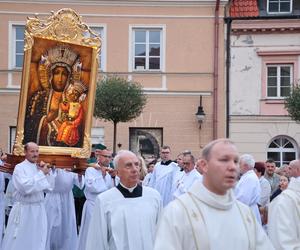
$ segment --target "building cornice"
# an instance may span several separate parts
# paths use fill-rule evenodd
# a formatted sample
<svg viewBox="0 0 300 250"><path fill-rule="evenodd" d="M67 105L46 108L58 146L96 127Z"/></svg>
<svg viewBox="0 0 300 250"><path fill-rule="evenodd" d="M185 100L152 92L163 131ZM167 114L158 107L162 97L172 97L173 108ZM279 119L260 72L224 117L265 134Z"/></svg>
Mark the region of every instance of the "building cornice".
<svg viewBox="0 0 300 250"><path fill-rule="evenodd" d="M299 32L300 30L300 23L298 19L275 19L265 20L259 19L261 20L233 20L232 25L232 33L237 34L259 33L290 33Z"/></svg>
<svg viewBox="0 0 300 250"><path fill-rule="evenodd" d="M255 123L259 122L270 123L275 122L284 123L288 122L295 123L288 115L276 115L278 116L270 115L230 115L230 122L233 123L237 122L240 123L242 122L247 123Z"/></svg>
<svg viewBox="0 0 300 250"><path fill-rule="evenodd" d="M180 7L185 6L215 6L215 0L131 0L127 1L115 0L99 0L95 1L87 0L50 0L52 1L46 0L35 0L37 1L32 0L24 1L16 0L4 1L0 0L0 3L29 4L53 4L57 5L58 4L81 5L87 6L91 5L96 6L145 6L149 7L154 6L152 7L159 6L172 6L176 7L176 6ZM224 6L228 3L228 0L220 0L220 4Z"/></svg>
<svg viewBox="0 0 300 250"><path fill-rule="evenodd" d="M159 90L153 90L145 88L144 91L145 94L150 95L167 96L198 96L196 97L203 96L210 96L213 94L209 91L177 91Z"/></svg>
<svg viewBox="0 0 300 250"><path fill-rule="evenodd" d="M279 50L281 51L275 50L277 51L271 50L261 50L257 51L257 53L259 56L291 56L296 55L296 56L300 55L300 50Z"/></svg>
<svg viewBox="0 0 300 250"><path fill-rule="evenodd" d="M15 93L19 94L20 92L20 87L16 87L14 88L0 88L0 95L11 94L15 94Z"/></svg>
<svg viewBox="0 0 300 250"><path fill-rule="evenodd" d="M169 14L163 15L145 15L141 14L137 15L133 14L116 14L108 13L104 14L98 13L80 13L80 16L85 17L100 17L121 18L159 18L163 19L166 18L171 19L169 18L176 19L207 19L216 18L212 15L171 15L173 14L167 15ZM34 12L29 12L9 11L1 11L0 9L0 14L12 15L33 16L37 15L40 16L49 16L49 13L43 12L38 13ZM219 19L223 19L225 17L220 15Z"/></svg>
<svg viewBox="0 0 300 250"><path fill-rule="evenodd" d="M210 96L212 95L211 91L176 91L160 90L145 88L144 89L144 93L148 95L167 96ZM20 88L16 87L17 88L0 88L0 95L13 94L19 94L20 92Z"/></svg>

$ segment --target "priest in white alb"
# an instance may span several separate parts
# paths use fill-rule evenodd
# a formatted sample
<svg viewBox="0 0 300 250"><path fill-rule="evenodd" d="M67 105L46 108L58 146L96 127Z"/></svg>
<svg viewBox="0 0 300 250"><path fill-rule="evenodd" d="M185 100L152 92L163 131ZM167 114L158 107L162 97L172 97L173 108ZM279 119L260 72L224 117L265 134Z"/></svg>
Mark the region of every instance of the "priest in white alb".
<svg viewBox="0 0 300 250"><path fill-rule="evenodd" d="M197 180L189 190L188 192L180 196L169 204L165 209L156 235L154 250L229 250L274 250L273 246L254 216L250 208L235 199L232 189L235 185L238 174L238 167L239 157L236 146L229 139L219 139L211 142L203 148L200 163L203 174L203 181Z"/></svg>
<svg viewBox="0 0 300 250"><path fill-rule="evenodd" d="M5 217L5 213L6 201L4 192L5 188L5 179L11 179L11 174L2 172L0 172L0 247L2 243L3 233L4 233ZM5 163L0 160L0 166Z"/></svg>
<svg viewBox="0 0 300 250"><path fill-rule="evenodd" d="M176 163L171 161L171 154L170 147L168 146L163 146L160 153L161 161L157 163L156 163L151 179L149 183L149 187L151 187L157 190L160 194L162 198L163 204L163 206L166 206L173 198L173 191L174 191L173 187L175 180L175 178L177 174L180 169Z"/></svg>
<svg viewBox="0 0 300 250"><path fill-rule="evenodd" d="M80 176L76 173L70 172L70 169L56 169L55 186L53 191L47 193L45 199L45 205L48 221L48 225L47 242L45 250L75 250L77 246L77 232L74 199L72 191L73 186L75 185L79 188L82 189L84 185L84 177Z"/></svg>
<svg viewBox="0 0 300 250"><path fill-rule="evenodd" d="M242 175L235 188L234 191L237 200L238 200L251 208L258 222L262 225L261 217L258 206L260 200L261 194L261 189L259 179L254 171L255 161L252 155L246 154L242 154L239 162L240 172Z"/></svg>
<svg viewBox="0 0 300 250"><path fill-rule="evenodd" d="M202 175L196 170L195 165L195 159L193 155L191 154L187 154L183 155L183 163L182 161L183 167L183 171L184 171L180 178L175 182L175 190L173 194L174 198L186 193L196 180L198 180L202 181Z"/></svg>
<svg viewBox="0 0 300 250"><path fill-rule="evenodd" d="M55 177L52 173L52 170L43 162L37 164L39 153L38 145L32 142L30 142L25 145L25 160L16 166L13 173L12 180L16 191L15 194L15 202L11 211L10 214L1 250L45 250L47 234L47 218L44 203L44 191L51 191L54 187L54 181Z"/></svg>
<svg viewBox="0 0 300 250"><path fill-rule="evenodd" d="M122 150L115 156L114 165L117 169L120 180L119 185L101 194L97 197L90 225L87 241L87 246L86 250L94 250L98 249L105 250L153 250L156 228L159 219L162 206L159 193L155 190L146 186L139 185L139 162L137 156L130 151Z"/></svg>
<svg viewBox="0 0 300 250"><path fill-rule="evenodd" d="M287 189L285 190L279 195L271 202L269 207L268 228L269 236L274 245L275 249L293 250L300 249L300 160L294 160L289 163L288 169L290 177L292 177Z"/></svg>
<svg viewBox="0 0 300 250"><path fill-rule="evenodd" d="M88 167L85 172L85 187L84 192L86 199L83 209L82 214L81 224L79 234L78 245L77 250L85 250L87 239L87 235L92 212L95 202L97 195L109 189L113 186L113 182L111 177L106 170L109 166L112 154L110 150L104 149L98 153L97 164L93 165L92 167Z"/></svg>

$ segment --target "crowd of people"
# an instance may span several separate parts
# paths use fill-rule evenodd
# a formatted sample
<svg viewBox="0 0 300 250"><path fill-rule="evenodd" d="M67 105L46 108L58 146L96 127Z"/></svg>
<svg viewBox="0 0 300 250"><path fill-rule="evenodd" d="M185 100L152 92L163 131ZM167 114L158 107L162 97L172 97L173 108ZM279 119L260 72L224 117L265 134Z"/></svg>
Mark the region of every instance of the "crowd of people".
<svg viewBox="0 0 300 250"><path fill-rule="evenodd" d="M265 162L256 162L253 156L249 154L239 155L238 150L233 142L227 139L219 139L210 142L203 149L198 160L188 149L178 155L175 161L171 161L171 149L168 145L161 148L160 159L145 163L143 158L127 150L121 150L113 157L112 152L103 146L95 150L95 157L90 160L84 175L80 175L67 168L55 169L39 159L39 146L31 141L25 145L25 160L16 166L12 175L0 173L0 250L99 250L190 250L211 249L216 250L271 249L300 249L300 160L293 160L287 165L277 168L274 161L269 159ZM77 227L73 192L75 185L78 190L83 190L85 199L80 225ZM5 209L12 204L6 227L4 217ZM5 178L10 179L5 192ZM6 159L2 156L0 164Z"/></svg>

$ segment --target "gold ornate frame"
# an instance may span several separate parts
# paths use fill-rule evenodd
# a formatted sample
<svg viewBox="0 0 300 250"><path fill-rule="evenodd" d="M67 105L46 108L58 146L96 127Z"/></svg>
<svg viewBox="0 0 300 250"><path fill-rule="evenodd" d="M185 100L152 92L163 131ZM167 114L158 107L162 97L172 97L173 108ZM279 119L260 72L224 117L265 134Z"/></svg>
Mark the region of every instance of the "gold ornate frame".
<svg viewBox="0 0 300 250"><path fill-rule="evenodd" d="M86 24L82 22L81 17L71 9L62 9L54 13L53 11L48 19L42 20L36 16L33 18L28 18L25 30L24 44L24 58L20 98L16 137L13 151L13 155L24 155L24 125L30 86L32 56L34 56L34 51L37 41L40 41L38 45L45 44L58 44L64 46L76 47L77 51L89 49L92 54L85 57L91 56L91 60L89 74L88 92L86 102L86 110L84 122L84 131L82 147L74 147L40 146L40 154L56 155L68 155L72 157L87 158L90 156L91 148L91 142L90 135L91 127L94 105L96 82L98 67L98 55L101 45L100 37L91 30Z"/></svg>

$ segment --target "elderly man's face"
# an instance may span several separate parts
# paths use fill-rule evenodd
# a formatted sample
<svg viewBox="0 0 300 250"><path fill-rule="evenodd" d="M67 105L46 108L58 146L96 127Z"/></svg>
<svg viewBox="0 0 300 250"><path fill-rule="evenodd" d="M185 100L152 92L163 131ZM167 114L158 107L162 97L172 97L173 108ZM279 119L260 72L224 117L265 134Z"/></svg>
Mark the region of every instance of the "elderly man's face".
<svg viewBox="0 0 300 250"><path fill-rule="evenodd" d="M275 172L275 168L276 166L274 162L273 163L267 162L266 165L266 172L269 176L273 176L274 172Z"/></svg>
<svg viewBox="0 0 300 250"><path fill-rule="evenodd" d="M39 148L37 144L33 143L29 143L28 146L27 150L25 150L25 157L29 162L33 163L37 163L37 162L39 155Z"/></svg>
<svg viewBox="0 0 300 250"><path fill-rule="evenodd" d="M233 144L220 142L220 143L215 144L211 150L210 155L208 160L202 159L199 161L202 166L204 178L203 182L206 187L211 191L215 193L223 196L226 192L228 190L234 186L236 182L238 174L238 168L239 156L236 148Z"/></svg>
<svg viewBox="0 0 300 250"><path fill-rule="evenodd" d="M126 154L120 158L118 164L118 175L122 184L129 188L135 186L139 181L139 171L140 167L139 166L139 162L138 158L134 155L128 154Z"/></svg>

